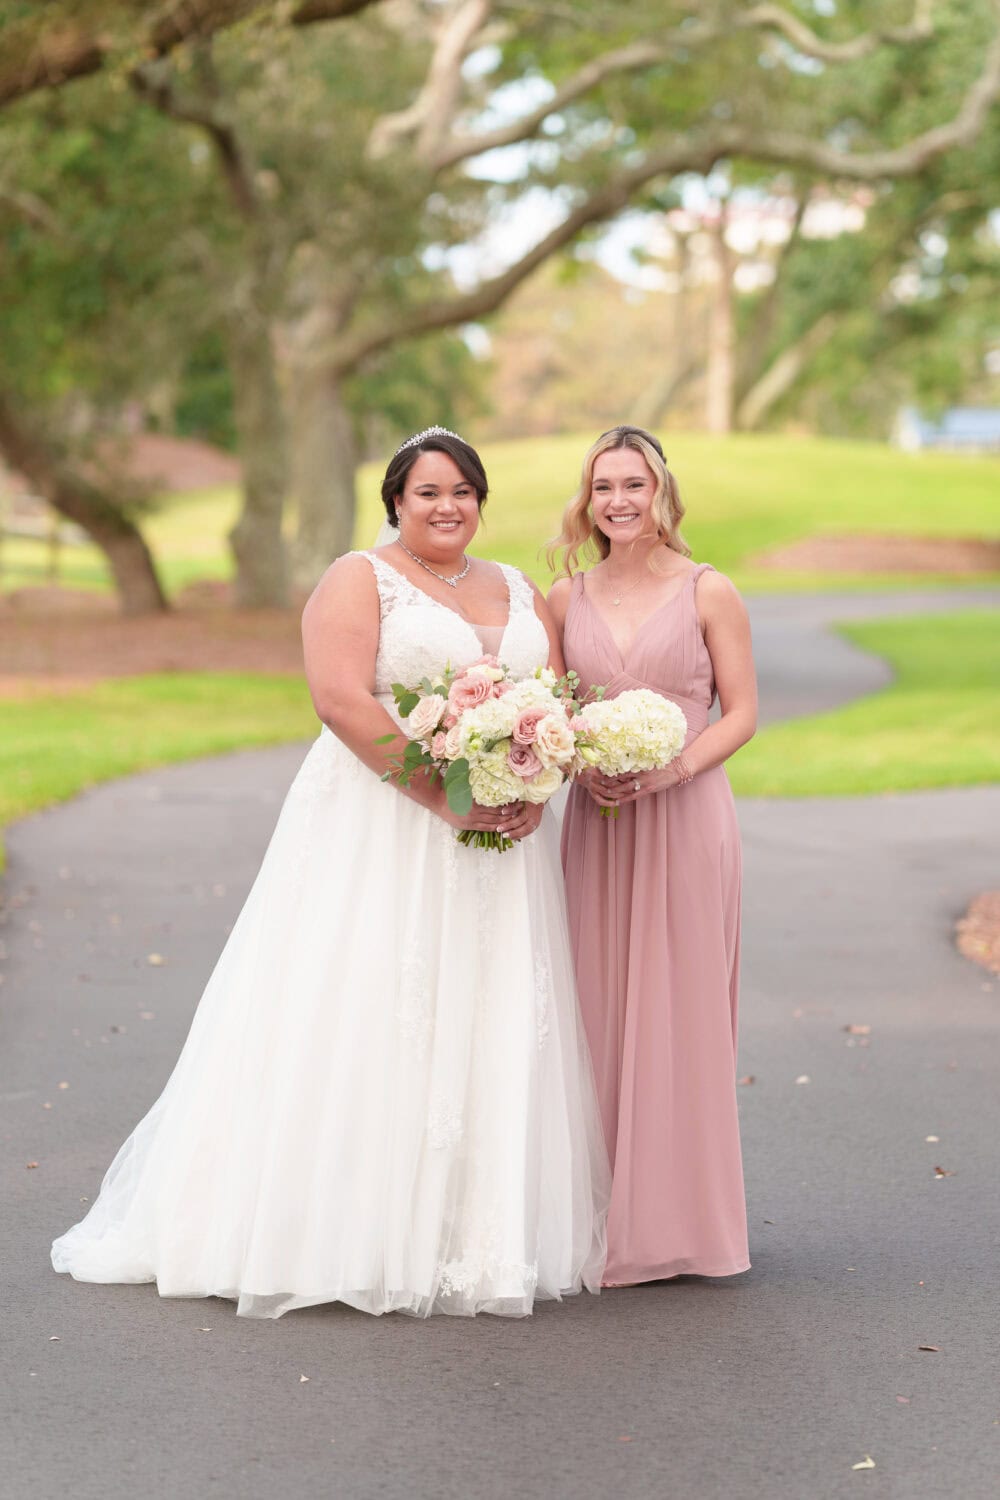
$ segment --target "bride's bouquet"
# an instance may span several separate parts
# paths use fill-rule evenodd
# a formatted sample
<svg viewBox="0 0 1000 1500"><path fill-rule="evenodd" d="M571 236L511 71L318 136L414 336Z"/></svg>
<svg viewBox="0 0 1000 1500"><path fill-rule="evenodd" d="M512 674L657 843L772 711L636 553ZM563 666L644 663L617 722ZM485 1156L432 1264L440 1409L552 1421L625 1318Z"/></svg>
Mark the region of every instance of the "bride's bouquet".
<svg viewBox="0 0 1000 1500"><path fill-rule="evenodd" d="M449 668L437 678L424 680L416 687L392 684L398 712L412 737L382 779L396 778L404 786L414 774L427 774L431 781L441 779L450 809L458 816L467 816L474 802L488 808L524 801L540 804L549 800L568 778L587 763L577 752L575 675L558 680L554 671L539 666L531 676L516 680L495 656L486 656L457 673ZM513 848L513 841L494 831L464 830L456 835L462 844L501 850ZM379 741L384 744L395 737L389 734Z"/></svg>
<svg viewBox="0 0 1000 1500"><path fill-rule="evenodd" d="M583 762L609 776L619 776L663 768L682 751L687 731L687 720L679 706L649 689L625 690L615 698L586 702L574 720L579 756ZM618 817L618 809L601 807L601 816Z"/></svg>

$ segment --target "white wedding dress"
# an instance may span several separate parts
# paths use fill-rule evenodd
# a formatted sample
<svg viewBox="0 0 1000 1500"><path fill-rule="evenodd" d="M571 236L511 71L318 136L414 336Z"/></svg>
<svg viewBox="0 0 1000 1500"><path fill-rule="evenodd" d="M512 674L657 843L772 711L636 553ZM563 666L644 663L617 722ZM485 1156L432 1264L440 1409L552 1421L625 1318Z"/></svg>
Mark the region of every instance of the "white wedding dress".
<svg viewBox="0 0 1000 1500"><path fill-rule="evenodd" d="M609 1172L574 988L554 814L547 810L538 831L506 854L460 847L453 829L372 772L324 727L290 789L259 874L198 1006L187 1041L164 1092L118 1153L86 1218L53 1243L53 1267L92 1282L156 1282L161 1295L237 1298L239 1314L274 1318L293 1308L337 1300L368 1312L528 1314L536 1297L556 1298L601 1284ZM373 554L368 554L376 575L382 616L375 688L391 713L391 684L466 665L496 643ZM505 566L511 606L497 652L517 676L547 660L547 641L524 576Z"/></svg>

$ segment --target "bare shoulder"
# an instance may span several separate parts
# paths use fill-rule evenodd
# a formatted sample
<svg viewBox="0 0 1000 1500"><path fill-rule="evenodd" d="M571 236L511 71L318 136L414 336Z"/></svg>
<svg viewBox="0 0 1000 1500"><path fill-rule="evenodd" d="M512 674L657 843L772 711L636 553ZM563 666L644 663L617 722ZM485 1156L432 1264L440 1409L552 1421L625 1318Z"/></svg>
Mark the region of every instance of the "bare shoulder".
<svg viewBox="0 0 1000 1500"><path fill-rule="evenodd" d="M738 590L727 576L711 568L707 568L698 576L695 586L699 612L705 620L723 619L730 620L747 617L746 606Z"/></svg>
<svg viewBox="0 0 1000 1500"><path fill-rule="evenodd" d="M303 626L339 610L357 610L363 612L377 606L378 594L374 573L369 559L363 553L348 553L338 558L327 568L307 601L303 613Z"/></svg>

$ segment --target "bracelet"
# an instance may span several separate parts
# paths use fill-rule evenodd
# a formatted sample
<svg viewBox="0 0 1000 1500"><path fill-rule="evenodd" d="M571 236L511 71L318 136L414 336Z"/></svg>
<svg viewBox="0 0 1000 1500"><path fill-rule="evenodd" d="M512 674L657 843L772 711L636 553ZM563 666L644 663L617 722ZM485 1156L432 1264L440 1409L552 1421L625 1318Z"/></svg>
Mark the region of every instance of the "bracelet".
<svg viewBox="0 0 1000 1500"><path fill-rule="evenodd" d="M692 781L694 773L690 769L687 764L682 755L677 755L673 762L679 773L675 785L685 785Z"/></svg>

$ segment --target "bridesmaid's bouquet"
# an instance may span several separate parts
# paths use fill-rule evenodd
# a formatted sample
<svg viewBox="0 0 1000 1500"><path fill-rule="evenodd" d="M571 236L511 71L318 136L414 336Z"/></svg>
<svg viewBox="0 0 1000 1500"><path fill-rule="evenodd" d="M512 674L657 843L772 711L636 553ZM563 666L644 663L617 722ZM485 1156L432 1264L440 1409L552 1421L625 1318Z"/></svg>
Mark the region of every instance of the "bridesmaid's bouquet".
<svg viewBox="0 0 1000 1500"><path fill-rule="evenodd" d="M403 786L417 773L442 782L450 809L458 816L467 816L474 802L489 808L518 802L545 803L588 762L578 752L576 674L559 679L549 667L538 667L532 675L516 680L495 656L488 655L457 673L451 669L414 687L392 684L397 710L412 736L382 779L396 778ZM493 831L463 830L457 836L459 843L498 850L513 848L513 841ZM383 744L394 738L391 734L378 741Z"/></svg>
<svg viewBox="0 0 1000 1500"><path fill-rule="evenodd" d="M679 706L649 689L626 690L614 698L587 702L580 709L574 722L578 743L578 754L585 763L610 776L619 776L663 768L682 751L687 732L687 721ZM618 817L618 809L601 807L601 816Z"/></svg>

